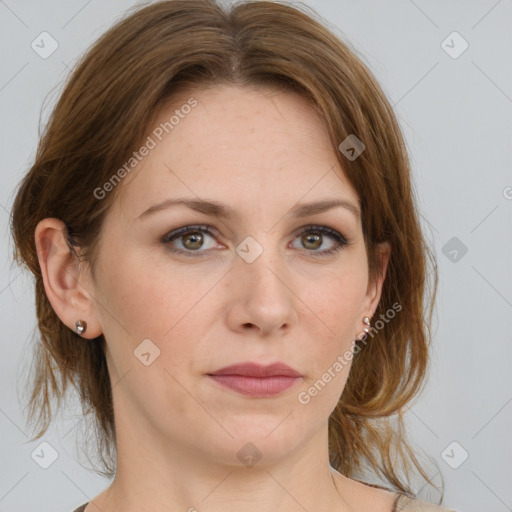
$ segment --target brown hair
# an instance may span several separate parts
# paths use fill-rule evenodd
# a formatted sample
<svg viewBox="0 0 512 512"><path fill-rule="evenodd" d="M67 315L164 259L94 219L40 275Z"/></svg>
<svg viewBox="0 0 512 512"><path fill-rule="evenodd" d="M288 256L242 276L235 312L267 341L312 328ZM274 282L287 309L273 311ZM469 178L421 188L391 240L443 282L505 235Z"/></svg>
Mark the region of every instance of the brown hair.
<svg viewBox="0 0 512 512"><path fill-rule="evenodd" d="M46 216L60 218L67 227L71 244L87 250L82 257L91 263L105 213L118 193L117 189L99 201L92 192L106 183L146 136L158 109L178 92L212 84L232 83L244 86L276 86L305 96L324 119L337 157L361 200L363 229L371 279L376 278L379 267L377 243L389 240L392 250L376 318L386 314L397 303L402 310L355 355L345 389L329 421L329 446L332 466L349 478L368 467L398 490L413 494L408 478L411 460L424 478L431 483L406 440L402 416L404 408L421 389L427 371L432 315L437 285L436 261L421 232L406 147L396 117L380 86L354 50L321 23L317 14L272 1L250 1L234 4L229 10L210 0L168 0L140 7L105 33L77 64L46 126L37 151L35 162L22 182L13 206L12 225L17 261L24 262L35 276L36 307L41 340L37 344L28 416L39 428L35 438L43 436L52 420L51 397L57 398L59 408L69 382L77 388L83 406L94 412L104 476L113 476L115 463L115 430L111 384L105 359L103 335L86 343L59 320L46 297L33 236L37 223ZM337 147L351 134L362 140L366 148L354 161L345 157ZM434 261L432 289L428 299L424 297L428 284L427 259Z"/></svg>

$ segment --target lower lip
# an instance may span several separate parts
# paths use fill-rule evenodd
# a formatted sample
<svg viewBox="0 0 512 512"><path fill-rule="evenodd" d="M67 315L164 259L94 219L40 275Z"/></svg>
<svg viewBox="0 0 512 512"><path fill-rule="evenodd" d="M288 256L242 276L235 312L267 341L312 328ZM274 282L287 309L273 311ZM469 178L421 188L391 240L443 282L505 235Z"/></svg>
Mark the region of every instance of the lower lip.
<svg viewBox="0 0 512 512"><path fill-rule="evenodd" d="M301 379L301 377L278 376L264 377L252 377L236 375L208 375L213 379L220 384L247 396L258 397L271 397L283 392L291 387Z"/></svg>

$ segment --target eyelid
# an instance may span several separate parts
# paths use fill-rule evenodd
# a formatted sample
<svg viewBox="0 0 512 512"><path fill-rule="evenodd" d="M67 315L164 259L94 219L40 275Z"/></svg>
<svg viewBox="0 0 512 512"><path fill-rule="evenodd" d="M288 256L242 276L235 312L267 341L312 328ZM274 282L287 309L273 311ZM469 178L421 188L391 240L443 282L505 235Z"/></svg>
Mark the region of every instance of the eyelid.
<svg viewBox="0 0 512 512"><path fill-rule="evenodd" d="M207 224L190 224L170 231L161 238L168 241L168 240L184 233L195 230L199 230L209 231L217 237L222 236L219 230L212 226ZM348 241L347 237L339 231L326 225L316 224L307 224L293 231L293 236L297 236L308 230L316 230L331 233L335 237L339 235L347 241Z"/></svg>
<svg viewBox="0 0 512 512"><path fill-rule="evenodd" d="M221 235L217 229L212 226L204 224L200 224L196 225L194 224L190 224L170 231L163 236L162 239L163 242L168 242L172 239L176 239L189 233L190 232L205 232L211 236L220 237Z"/></svg>
<svg viewBox="0 0 512 512"><path fill-rule="evenodd" d="M335 238L341 237L343 239L348 242L348 240L343 233L336 229L330 227L326 225L318 224L307 224L309 225L302 226L294 231L293 235L296 236L308 231L319 231L325 234L329 234Z"/></svg>

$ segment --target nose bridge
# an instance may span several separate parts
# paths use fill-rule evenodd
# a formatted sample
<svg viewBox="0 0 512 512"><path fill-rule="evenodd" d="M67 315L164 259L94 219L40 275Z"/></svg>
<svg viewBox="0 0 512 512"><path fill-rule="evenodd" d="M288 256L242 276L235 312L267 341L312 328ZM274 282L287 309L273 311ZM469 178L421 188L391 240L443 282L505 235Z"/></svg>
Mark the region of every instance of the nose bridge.
<svg viewBox="0 0 512 512"><path fill-rule="evenodd" d="M246 237L238 246L236 250L237 254L242 261L238 261L239 269L241 274L239 277L242 279L246 278L254 286L264 289L272 288L284 286L278 274L284 272L279 262L279 250L272 241L272 235L265 236L261 235L258 237L261 242L250 236Z"/></svg>
<svg viewBox="0 0 512 512"><path fill-rule="evenodd" d="M262 243L250 236L243 240L236 249L237 255L233 277L237 283L239 304L243 304L245 312L243 316L244 322L256 325L267 332L284 324L289 325L293 316L294 303L290 285L287 281L287 273L277 244L271 241L273 235L259 236Z"/></svg>

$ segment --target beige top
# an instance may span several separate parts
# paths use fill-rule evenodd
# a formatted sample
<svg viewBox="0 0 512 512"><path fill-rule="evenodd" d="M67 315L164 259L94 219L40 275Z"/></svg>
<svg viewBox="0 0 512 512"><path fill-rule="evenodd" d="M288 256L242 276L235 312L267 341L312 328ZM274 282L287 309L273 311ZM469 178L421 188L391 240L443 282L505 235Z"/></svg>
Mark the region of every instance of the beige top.
<svg viewBox="0 0 512 512"><path fill-rule="evenodd" d="M410 498L403 494L398 494L394 504L392 512L457 512L452 509L448 509L437 505L428 503L417 499ZM84 512L85 508L88 503L83 504L72 512Z"/></svg>
<svg viewBox="0 0 512 512"><path fill-rule="evenodd" d="M402 493L398 492L394 502L392 512L457 512L456 510L450 509L414 498L411 498ZM383 486L362 481L354 478L357 481L371 487L382 489L392 492L395 492ZM88 502L73 511L74 512L83 512Z"/></svg>
<svg viewBox="0 0 512 512"><path fill-rule="evenodd" d="M399 494L394 504L393 511L391 512L457 512L452 509L450 509L416 499L410 498L403 494Z"/></svg>
<svg viewBox="0 0 512 512"><path fill-rule="evenodd" d="M392 512L457 512L454 510L443 507L414 498L411 498L404 494L399 492L396 497L393 506ZM395 492L383 486L362 481L363 480L353 479L371 487L382 489L392 492Z"/></svg>

